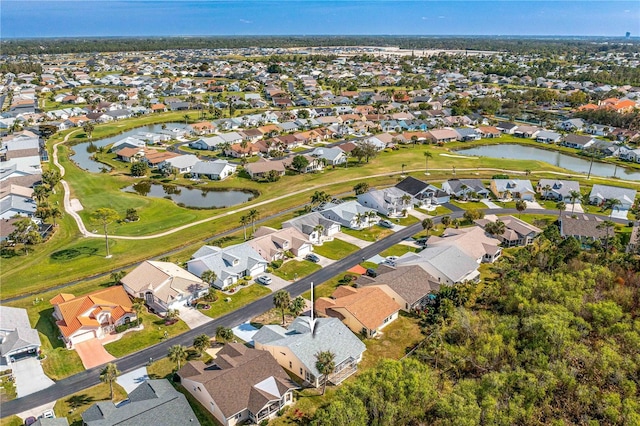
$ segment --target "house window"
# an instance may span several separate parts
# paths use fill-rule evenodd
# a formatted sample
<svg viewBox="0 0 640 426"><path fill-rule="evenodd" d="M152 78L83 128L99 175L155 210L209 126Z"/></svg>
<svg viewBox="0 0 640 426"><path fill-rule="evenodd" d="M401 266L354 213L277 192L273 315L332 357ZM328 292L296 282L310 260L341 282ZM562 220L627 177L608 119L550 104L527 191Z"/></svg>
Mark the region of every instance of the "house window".
<svg viewBox="0 0 640 426"><path fill-rule="evenodd" d="M300 368L300 376L303 376L304 372L303 374L303 370L304 369Z"/></svg>
<svg viewBox="0 0 640 426"><path fill-rule="evenodd" d="M293 362L289 361L289 369L292 369L292 363Z"/></svg>
<svg viewBox="0 0 640 426"><path fill-rule="evenodd" d="M213 412L215 411L215 405L213 401L210 401L210 411Z"/></svg>
<svg viewBox="0 0 640 426"><path fill-rule="evenodd" d="M199 387L197 387L197 389L200 393L201 392L201 388Z"/></svg>

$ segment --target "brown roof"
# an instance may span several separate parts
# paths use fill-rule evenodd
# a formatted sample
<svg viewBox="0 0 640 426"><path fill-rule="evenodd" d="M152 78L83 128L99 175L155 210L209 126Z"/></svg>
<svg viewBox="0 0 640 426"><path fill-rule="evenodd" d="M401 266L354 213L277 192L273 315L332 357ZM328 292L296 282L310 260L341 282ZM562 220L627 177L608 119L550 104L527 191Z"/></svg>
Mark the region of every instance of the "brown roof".
<svg viewBox="0 0 640 426"><path fill-rule="evenodd" d="M10 160L16 158L28 157L35 156L39 156L40 152L38 148L33 148L29 149L19 149L8 151L6 153L6 160Z"/></svg>
<svg viewBox="0 0 640 426"><path fill-rule="evenodd" d="M358 277L357 282L358 287L384 284L388 286L406 301L410 305L414 304L433 291L438 290L440 286L436 279L432 276L419 265L415 265L399 266L395 268L382 265L377 268L378 276L374 278L364 276Z"/></svg>
<svg viewBox="0 0 640 426"><path fill-rule="evenodd" d="M121 157L132 157L144 151L142 148L126 147L119 150L118 150L116 154Z"/></svg>
<svg viewBox="0 0 640 426"><path fill-rule="evenodd" d="M356 288L348 286L340 286L334 292L331 299L323 297L318 299L315 304L315 309L319 315L326 316L337 317L341 319L344 315L342 312L346 311L366 328L374 330L383 325L383 321L393 314L400 310L400 305L378 287L372 287Z"/></svg>
<svg viewBox="0 0 640 426"><path fill-rule="evenodd" d="M202 384L223 414L227 418L248 408L252 413L257 414L270 401L280 399L288 390L298 388L269 352L252 349L238 343L229 343L218 353L213 366L206 366L202 361L191 361L178 371L179 376ZM280 395L270 393L276 390Z"/></svg>
<svg viewBox="0 0 640 426"><path fill-rule="evenodd" d="M207 287L201 279L182 268L170 262L145 261L124 277L122 278L121 282L135 293L135 297L139 293L151 290L156 297L166 303L169 303L180 294L190 294Z"/></svg>
<svg viewBox="0 0 640 426"><path fill-rule="evenodd" d="M607 232L605 228L598 228L603 222L603 220L596 217L582 214L576 214L564 213L561 217L561 235L566 236L585 237L597 239L602 239L606 238Z"/></svg>
<svg viewBox="0 0 640 426"><path fill-rule="evenodd" d="M76 331L83 326L98 326L99 324L95 318L86 314L91 308L92 312L96 307L102 307L110 310L112 319L116 321L126 313L132 313L132 303L122 286L114 286L86 295L73 298L71 294L59 294L50 300L51 304L57 305L62 319L56 323L63 335L67 337L71 335Z"/></svg>

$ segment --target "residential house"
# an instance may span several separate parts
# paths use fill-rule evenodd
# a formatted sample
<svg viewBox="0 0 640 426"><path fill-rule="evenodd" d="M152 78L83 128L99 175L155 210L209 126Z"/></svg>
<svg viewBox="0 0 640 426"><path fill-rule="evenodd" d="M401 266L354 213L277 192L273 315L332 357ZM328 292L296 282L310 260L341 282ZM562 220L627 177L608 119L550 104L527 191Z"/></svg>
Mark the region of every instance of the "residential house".
<svg viewBox="0 0 640 426"><path fill-rule="evenodd" d="M117 152L123 148L146 148L146 142L140 139L135 138L131 137L127 137L122 139L115 142L110 148L110 152Z"/></svg>
<svg viewBox="0 0 640 426"><path fill-rule="evenodd" d="M245 423L260 424L276 416L279 411L293 402L293 390L300 388L289 377L286 372L268 352L249 348L239 343L228 343L217 354L210 366L200 361L190 361L177 372L183 387L224 426L232 426Z"/></svg>
<svg viewBox="0 0 640 426"><path fill-rule="evenodd" d="M450 179L442 183L442 190L448 194L460 198L488 198L490 191L485 186L480 179Z"/></svg>
<svg viewBox="0 0 640 426"><path fill-rule="evenodd" d="M584 149L588 148L592 146L596 143L596 139L590 136L586 136L573 134L565 135L564 142L563 140L562 145L573 148L580 149Z"/></svg>
<svg viewBox="0 0 640 426"><path fill-rule="evenodd" d="M404 217L407 211L413 209L413 197L407 193L396 187L391 187L378 190L372 189L362 194L357 195L357 200L361 205L375 209L378 213L388 217Z"/></svg>
<svg viewBox="0 0 640 426"><path fill-rule="evenodd" d="M579 132L584 130L583 129L587 126L584 120L580 118L574 118L563 121L558 124L558 128L559 128L565 131Z"/></svg>
<svg viewBox="0 0 640 426"><path fill-rule="evenodd" d="M607 229L603 226L604 220L594 215L588 215L580 213L574 214L563 212L560 218L560 235L564 238L573 237L577 239L584 245L591 245L596 240L604 241L607 236ZM609 236L613 236L613 231L609 230Z"/></svg>
<svg viewBox="0 0 640 426"><path fill-rule="evenodd" d="M267 160L262 158L255 162L246 164L244 169L249 175L251 179L255 180L264 179L267 175L271 173L275 173L279 176L283 176L286 172L286 168L282 160Z"/></svg>
<svg viewBox="0 0 640 426"><path fill-rule="evenodd" d="M497 198L502 200L517 199L533 201L534 199L535 192L529 180L515 179L492 179L490 185L490 189Z"/></svg>
<svg viewBox="0 0 640 426"><path fill-rule="evenodd" d="M189 147L194 149L205 150L211 150L211 151L215 150L220 149L221 146L225 144L225 140L218 136L213 136L211 137L202 137L194 141L189 143Z"/></svg>
<svg viewBox="0 0 640 426"><path fill-rule="evenodd" d="M530 139L535 138L539 134L541 129L535 126L528 126L522 125L517 127L513 134L517 137Z"/></svg>
<svg viewBox="0 0 640 426"><path fill-rule="evenodd" d="M500 122L495 127L503 134L514 134L516 130L519 127L516 124L508 122Z"/></svg>
<svg viewBox="0 0 640 426"><path fill-rule="evenodd" d="M580 195L573 200L571 194L574 193L580 194L580 189L578 181L573 181L549 179L540 179L536 187L536 191L545 199L551 199L559 201L564 201L568 203L574 203L572 202L581 203Z"/></svg>
<svg viewBox="0 0 640 426"><path fill-rule="evenodd" d="M413 265L418 264L426 270L429 274L435 278L440 285L452 285L468 281L478 281L480 274L478 270L479 265L476 258L470 256L462 250L454 245L445 245L443 246L428 247L418 253L409 252L399 257L396 261L396 265Z"/></svg>
<svg viewBox="0 0 640 426"><path fill-rule="evenodd" d="M594 184L589 197L590 203L595 205L602 206L609 200L615 199L619 201L619 205L614 209L619 210L629 210L633 205L636 195L636 190L632 189L598 184Z"/></svg>
<svg viewBox="0 0 640 426"><path fill-rule="evenodd" d="M336 233L340 232L341 228L340 224L326 218L319 212L313 212L291 219L282 223L282 228L294 228L303 234L307 236L308 240L315 244L321 244L325 241L330 241Z"/></svg>
<svg viewBox="0 0 640 426"><path fill-rule="evenodd" d="M36 201L32 198L34 189L12 184L3 185L0 189L0 219L9 219L16 216L29 217L34 217L37 207Z"/></svg>
<svg viewBox="0 0 640 426"><path fill-rule="evenodd" d="M116 155L119 160L125 162L132 163L140 161L140 159L144 158L145 154L145 148L140 148L124 147L116 152Z"/></svg>
<svg viewBox="0 0 640 426"><path fill-rule="evenodd" d="M454 229L456 228L447 228L441 236L430 236L427 241L427 247L441 247L453 245L457 247L472 258L476 259L477 263L492 263L501 256L502 251L498 244L502 243L499 240L488 235L481 227L473 226L473 227Z"/></svg>
<svg viewBox="0 0 640 426"><path fill-rule="evenodd" d="M320 213L326 218L338 223L342 226L358 230L369 227L378 222L379 218L373 208L366 207L355 200L337 204L333 203L326 204Z"/></svg>
<svg viewBox="0 0 640 426"><path fill-rule="evenodd" d="M548 143L559 143L562 139L562 135L556 132L545 130L543 130L538 132L535 138L537 142Z"/></svg>
<svg viewBox="0 0 640 426"><path fill-rule="evenodd" d="M32 328L28 316L26 309L4 306L0 306L0 364L9 365L11 362L27 356L37 356L40 349L41 343L39 336L38 331Z"/></svg>
<svg viewBox="0 0 640 426"><path fill-rule="evenodd" d="M470 141L477 140L481 139L481 135L476 129L465 127L460 127L452 129L459 135L457 140L464 141Z"/></svg>
<svg viewBox="0 0 640 426"><path fill-rule="evenodd" d="M347 155L342 149L338 148L331 148L323 147L321 148L316 148L309 154L312 156L323 160L328 165L335 166L345 164L347 161Z"/></svg>
<svg viewBox="0 0 640 426"><path fill-rule="evenodd" d="M502 133L501 132L497 127L491 126L480 126L475 130L484 138L493 138L500 137Z"/></svg>
<svg viewBox="0 0 640 426"><path fill-rule="evenodd" d="M433 189L433 186L425 182L410 176L408 176L397 184L394 187L412 196L416 203L417 204L430 204L432 196L436 193Z"/></svg>
<svg viewBox="0 0 640 426"><path fill-rule="evenodd" d="M196 416L184 395L176 390L172 384L165 379L147 380L138 385L128 396L127 402L116 405L111 401L102 401L95 403L82 413L82 425L87 426L170 425L188 425L199 426L200 424Z"/></svg>
<svg viewBox="0 0 640 426"><path fill-rule="evenodd" d="M173 168L177 169L180 174L189 173L193 169L194 165L201 161L196 155L191 154L187 154L167 159L158 166L161 168Z"/></svg>
<svg viewBox="0 0 640 426"><path fill-rule="evenodd" d="M208 292L209 285L196 276L171 262L149 261L144 261L120 280L124 288L131 297L144 299L146 304L154 311L160 314L164 314L171 309L178 309L201 297Z"/></svg>
<svg viewBox="0 0 640 426"><path fill-rule="evenodd" d="M223 180L232 175L236 172L237 165L229 162L226 160L216 160L212 161L200 161L194 164L190 172L192 179L198 179L207 178L213 180Z"/></svg>
<svg viewBox="0 0 640 426"><path fill-rule="evenodd" d="M387 265L381 265L376 269L377 277L361 276L356 279L356 287L377 286L399 304L404 311L409 312L416 310L421 310L428 305L433 295L431 294L440 288L440 284L434 276L427 272L426 268L420 264L403 265L398 264L394 267Z"/></svg>
<svg viewBox="0 0 640 426"><path fill-rule="evenodd" d="M337 385L357 371L357 367L366 348L365 344L355 335L338 318L316 318L315 323L315 329L311 330L308 317L298 317L286 329L278 325L265 325L253 336L254 344L256 349L268 351L277 361L281 365L310 386L317 387L322 384L324 378L316 367L316 353L323 351L329 351L333 353L335 366L334 372L328 376L328 382Z"/></svg>
<svg viewBox="0 0 640 426"><path fill-rule="evenodd" d="M434 143L443 143L455 141L459 139L459 135L454 129L448 129L434 129L427 132L427 139Z"/></svg>
<svg viewBox="0 0 640 426"><path fill-rule="evenodd" d="M67 348L71 348L76 344L94 338L102 338L114 331L116 326L124 324L134 320L136 316L132 308L132 303L127 293L122 286L113 286L105 289L98 290L87 295L75 297L71 294L62 293L49 300L54 308L53 315Z"/></svg>
<svg viewBox="0 0 640 426"><path fill-rule="evenodd" d="M264 259L269 262L286 258L286 252L289 251L294 255L298 257L303 257L310 253L313 248L312 244L306 236L296 229L291 227L278 230L264 226L257 229L253 236L253 238L246 243L251 247Z"/></svg>
<svg viewBox="0 0 640 426"><path fill-rule="evenodd" d="M187 263L187 270L195 275L200 276L206 271L213 271L216 275L216 280L211 284L220 289L225 289L234 284L242 278L246 277L250 278L265 272L268 262L261 257L251 246L245 243L235 245L223 248L205 245L193 254L191 259Z"/></svg>
<svg viewBox="0 0 640 426"><path fill-rule="evenodd" d="M542 230L519 219L510 215L498 217L494 215L486 215L483 219L479 219L475 221L476 224L484 228L488 222L495 222L499 220L505 224L505 232L501 235L497 236L498 239L504 247L526 246L532 243L536 236L540 234Z"/></svg>
<svg viewBox="0 0 640 426"><path fill-rule="evenodd" d="M397 318L401 305L377 286L357 288L344 285L338 287L333 293L330 298L322 297L315 301L314 306L317 315L323 317L331 317L340 319L353 332L370 338L375 337L389 324Z"/></svg>

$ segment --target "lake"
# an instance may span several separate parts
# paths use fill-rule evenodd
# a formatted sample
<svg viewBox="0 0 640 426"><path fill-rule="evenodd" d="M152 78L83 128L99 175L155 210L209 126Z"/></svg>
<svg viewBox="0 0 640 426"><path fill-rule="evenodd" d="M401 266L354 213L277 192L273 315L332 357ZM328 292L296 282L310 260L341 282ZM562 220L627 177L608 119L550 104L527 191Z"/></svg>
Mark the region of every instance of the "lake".
<svg viewBox="0 0 640 426"><path fill-rule="evenodd" d="M463 149L456 151L457 154L476 156L483 156L493 158L501 158L517 160L533 160L542 161L574 172L587 174L589 172L590 160L583 159L560 153L556 151L546 150L538 148L514 144L502 144L496 145L481 146ZM640 181L640 172L635 170L611 164L594 161L591 171L591 175L603 177L617 177L623 179Z"/></svg>
<svg viewBox="0 0 640 426"><path fill-rule="evenodd" d="M207 190L171 185L165 185L152 183L148 181L142 181L123 189L124 192L136 193L143 196L147 196L159 198L168 198L178 204L193 208L221 208L236 205L252 199L257 195L249 191L226 189Z"/></svg>
<svg viewBox="0 0 640 426"><path fill-rule="evenodd" d="M69 158L81 168L90 172L99 173L103 167L110 168L99 162L95 161L91 158L96 151L101 147L107 146L127 137L136 137L140 139L144 139L143 134L150 133L172 132L172 129L183 129L187 126L183 123L171 122L173 123L165 123L166 129L162 130L162 124L158 124L148 125L136 128L111 137L95 140L74 145L72 148L74 152Z"/></svg>

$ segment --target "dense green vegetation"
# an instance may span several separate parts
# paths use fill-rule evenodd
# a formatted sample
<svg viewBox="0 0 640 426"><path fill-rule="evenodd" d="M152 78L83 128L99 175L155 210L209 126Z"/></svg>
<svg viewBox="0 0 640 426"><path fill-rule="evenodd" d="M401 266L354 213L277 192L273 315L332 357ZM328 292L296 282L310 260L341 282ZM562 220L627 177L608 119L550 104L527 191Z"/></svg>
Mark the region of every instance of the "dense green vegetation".
<svg viewBox="0 0 640 426"><path fill-rule="evenodd" d="M432 307L421 316L426 339L418 349L403 361L385 360L340 387L328 404L317 410L313 425L396 425L427 424L446 425L583 424L640 425L640 352L640 277L637 259L607 251L581 252L577 241L571 240L561 243L557 239L557 228L551 227L539 241L504 258L494 266L495 278L482 284L473 284L441 291Z"/></svg>

